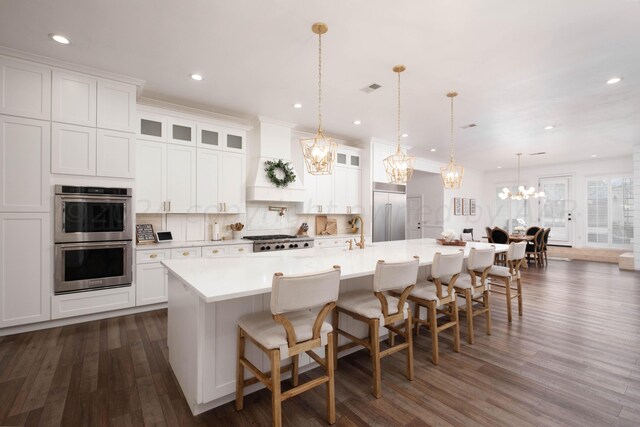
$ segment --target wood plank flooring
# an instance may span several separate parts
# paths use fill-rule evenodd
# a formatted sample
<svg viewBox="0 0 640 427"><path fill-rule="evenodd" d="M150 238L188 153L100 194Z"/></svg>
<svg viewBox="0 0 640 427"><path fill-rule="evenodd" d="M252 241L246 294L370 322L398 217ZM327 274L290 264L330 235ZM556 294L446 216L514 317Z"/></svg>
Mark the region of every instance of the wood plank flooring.
<svg viewBox="0 0 640 427"><path fill-rule="evenodd" d="M530 268L524 272L524 317L507 324L503 295L493 294L493 335L485 336L483 316L476 318L476 344L467 345L464 319L461 328L462 353L452 353L450 335L442 334L440 366L430 364L431 341L424 332L415 340L416 378L412 383L404 378L404 354L400 352L382 360L383 397L377 401L370 393L371 368L368 356L362 351L340 359L336 380L338 426L391 425L497 425L640 426L640 273L619 271L615 264L551 261L547 268ZM245 398L245 410L237 414L230 403L193 418L168 363L168 350L166 346L166 310L162 310L0 338L0 425L89 426L188 425L237 426L270 424L270 394L263 390ZM284 424L294 426L325 425L324 389L320 387L283 403Z"/></svg>

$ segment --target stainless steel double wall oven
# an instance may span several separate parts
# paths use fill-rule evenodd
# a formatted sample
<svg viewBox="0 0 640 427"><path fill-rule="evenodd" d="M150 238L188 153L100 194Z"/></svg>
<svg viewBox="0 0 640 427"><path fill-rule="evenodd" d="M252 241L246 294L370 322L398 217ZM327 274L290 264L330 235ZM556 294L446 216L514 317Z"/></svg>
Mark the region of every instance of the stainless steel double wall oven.
<svg viewBox="0 0 640 427"><path fill-rule="evenodd" d="M54 293L58 294L132 285L132 260L133 254L132 235L132 189L125 188L83 187L58 185L55 187L54 228L55 252L54 262L55 266Z"/></svg>

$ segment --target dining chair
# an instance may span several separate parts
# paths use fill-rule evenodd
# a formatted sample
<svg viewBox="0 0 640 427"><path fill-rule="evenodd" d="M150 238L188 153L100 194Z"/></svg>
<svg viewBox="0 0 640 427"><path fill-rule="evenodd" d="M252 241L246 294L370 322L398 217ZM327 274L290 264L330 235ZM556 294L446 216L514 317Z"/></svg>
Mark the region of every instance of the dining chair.
<svg viewBox="0 0 640 427"><path fill-rule="evenodd" d="M509 235L507 231L499 227L495 227L492 231L491 236L491 243L498 244L509 244ZM496 262L504 264L505 262L505 253L496 253Z"/></svg>
<svg viewBox="0 0 640 427"><path fill-rule="evenodd" d="M493 243L492 238L492 230L494 230L490 227L485 227L486 236L489 243Z"/></svg>
<svg viewBox="0 0 640 427"><path fill-rule="evenodd" d="M238 411L243 409L244 387L261 382L272 392L272 425L282 426L282 402L299 394L326 383L327 422L334 425L336 419L334 382L334 331L331 324L325 321L328 314L334 309L338 297L340 281L340 266L334 266L332 270L310 274L285 276L281 273L277 273L273 276L270 310L241 316L238 322L236 385L236 397L235 406ZM301 385L298 384L299 357L300 353L306 353L324 369L324 374ZM245 347L247 339L268 356L270 364L270 373L263 372L245 357ZM281 392L281 374L290 371L293 388ZM324 359L312 350L325 346ZM281 367L281 359L291 358L291 363ZM252 374L253 378L245 379L245 368ZM321 307L318 314L311 313L310 308Z"/></svg>
<svg viewBox="0 0 640 427"><path fill-rule="evenodd" d="M542 228L538 226L530 226L525 232L525 234L528 236L535 236L537 232ZM527 241L528 244L532 246L534 245L534 241Z"/></svg>
<svg viewBox="0 0 640 427"><path fill-rule="evenodd" d="M495 247L491 247L485 249L471 248L469 254L467 261L467 266L468 276L463 276L459 277L454 286L456 292L463 295L465 303L464 305L460 304L458 308L460 312L464 312L466 316L467 326L467 341L470 345L474 343L474 330L473 317L481 314L485 314L486 320L486 331L487 335L491 335L491 320L489 294L489 289L487 285L487 277L494 263L495 251Z"/></svg>
<svg viewBox="0 0 640 427"><path fill-rule="evenodd" d="M414 377L413 361L412 315L407 299L417 280L419 264L418 256L409 261L389 263L379 260L376 265L372 289L347 292L341 295L336 304L332 319L333 330L337 333L334 335L335 355L335 364L337 368L337 355L341 351L360 345L369 350L372 362L373 388L373 395L376 399L381 397L381 358L406 349L406 378L412 381ZM339 321L339 314L343 314L368 325L369 333L367 338L359 338L340 328ZM390 347L381 351L379 335L381 325L389 331L389 341ZM394 344L393 333L404 337L404 343ZM352 342L338 346L338 335L343 336ZM389 293L395 290L398 297ZM397 323L404 322L404 328Z"/></svg>
<svg viewBox="0 0 640 427"><path fill-rule="evenodd" d="M548 265L548 258L547 253L548 241L550 232L550 228L546 228L544 231L543 238L543 254L544 264Z"/></svg>
<svg viewBox="0 0 640 427"><path fill-rule="evenodd" d="M532 255L537 266L543 266L543 254L544 240L543 242L544 234L544 229L538 227L538 231L534 235L533 241L526 246L526 252L527 262L528 264Z"/></svg>
<svg viewBox="0 0 640 427"><path fill-rule="evenodd" d="M439 333L453 327L453 346L455 353L460 351L458 308L454 286L461 272L465 253L461 251L450 254L435 253L431 269L431 281L422 281L417 284L407 299L415 304L415 310L414 319L416 336L419 335L419 329L422 324L431 332L432 344L432 364L439 365L439 346L438 337ZM428 314L425 320L420 317L420 310L423 306ZM438 324L439 315L449 318L445 323Z"/></svg>
<svg viewBox="0 0 640 427"><path fill-rule="evenodd" d="M501 293L506 295L507 310L508 322L512 321L511 299L518 298L518 310L519 316L522 316L522 286L520 269L524 261L527 243L523 241L518 243L512 242L509 246L506 256L506 266L493 265L489 271L488 276L491 280L490 289L490 293ZM515 280L516 287L511 287ZM495 288L503 288L499 291Z"/></svg>
<svg viewBox="0 0 640 427"><path fill-rule="evenodd" d="M471 236L471 240L469 241L474 241L473 230L473 228L463 228L462 233L465 234L470 234Z"/></svg>

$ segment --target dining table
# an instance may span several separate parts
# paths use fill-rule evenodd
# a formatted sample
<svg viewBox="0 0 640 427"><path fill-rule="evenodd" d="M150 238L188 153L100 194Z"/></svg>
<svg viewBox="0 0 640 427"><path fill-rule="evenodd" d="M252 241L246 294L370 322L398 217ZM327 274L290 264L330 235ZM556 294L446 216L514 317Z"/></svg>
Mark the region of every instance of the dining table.
<svg viewBox="0 0 640 427"><path fill-rule="evenodd" d="M533 242L535 237L534 235L526 235L510 234L509 237L509 243L514 242L516 243L524 241L529 242Z"/></svg>

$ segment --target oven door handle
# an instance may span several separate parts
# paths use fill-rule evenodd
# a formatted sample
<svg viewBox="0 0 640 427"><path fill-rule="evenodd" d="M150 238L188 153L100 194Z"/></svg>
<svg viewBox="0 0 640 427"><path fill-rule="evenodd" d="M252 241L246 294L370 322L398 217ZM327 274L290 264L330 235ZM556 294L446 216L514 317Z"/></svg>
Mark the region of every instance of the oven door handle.
<svg viewBox="0 0 640 427"><path fill-rule="evenodd" d="M62 209L61 219L62 223L61 225L61 229L63 233L66 231L66 220L65 222L66 214L66 204L63 200L61 203Z"/></svg>

